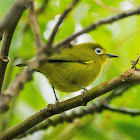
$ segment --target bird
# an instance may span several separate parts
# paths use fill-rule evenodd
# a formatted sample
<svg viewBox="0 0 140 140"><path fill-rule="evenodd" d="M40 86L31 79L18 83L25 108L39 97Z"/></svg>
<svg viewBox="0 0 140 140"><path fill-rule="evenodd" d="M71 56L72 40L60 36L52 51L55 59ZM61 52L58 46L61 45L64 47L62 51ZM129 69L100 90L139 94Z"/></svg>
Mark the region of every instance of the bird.
<svg viewBox="0 0 140 140"><path fill-rule="evenodd" d="M37 71L38 71L45 75L45 76L49 81L53 88L56 99L57 101L58 99L55 93L55 89L66 93L74 92L83 89L84 91L88 89L85 88L94 82L95 80L99 75L102 69L108 58L110 58L119 57L116 55L107 53L106 49L101 46L100 44L96 43L84 43L80 44L71 46L73 47L63 48L60 52L56 52L51 55L46 62L41 64L41 65ZM21 66L21 64L20 64L16 66Z"/></svg>

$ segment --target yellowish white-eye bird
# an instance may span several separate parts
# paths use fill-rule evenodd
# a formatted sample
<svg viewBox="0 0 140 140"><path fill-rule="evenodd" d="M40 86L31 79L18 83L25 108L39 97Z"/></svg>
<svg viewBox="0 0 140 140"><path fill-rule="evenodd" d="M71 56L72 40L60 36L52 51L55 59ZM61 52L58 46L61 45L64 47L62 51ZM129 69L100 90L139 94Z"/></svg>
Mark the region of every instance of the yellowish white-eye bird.
<svg viewBox="0 0 140 140"><path fill-rule="evenodd" d="M74 92L83 89L88 86L97 78L101 71L103 67L103 66L108 58L119 57L116 55L112 54L108 54L106 50L100 45L96 43L85 43L81 44L75 45L69 48L65 48L60 51L60 53L55 53L51 55L47 62L42 64L38 70L39 71L46 76L50 83L54 88L63 92Z"/></svg>

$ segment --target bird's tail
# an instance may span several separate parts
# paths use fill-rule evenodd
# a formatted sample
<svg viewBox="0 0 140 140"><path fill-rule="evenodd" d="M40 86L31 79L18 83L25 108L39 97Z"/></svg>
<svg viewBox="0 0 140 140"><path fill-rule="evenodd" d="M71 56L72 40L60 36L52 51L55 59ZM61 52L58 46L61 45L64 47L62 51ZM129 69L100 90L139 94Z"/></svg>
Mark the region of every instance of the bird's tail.
<svg viewBox="0 0 140 140"><path fill-rule="evenodd" d="M28 63L19 63L21 64L17 64L14 66L21 67L28 66Z"/></svg>
<svg viewBox="0 0 140 140"><path fill-rule="evenodd" d="M31 62L28 62L24 63L17 64L14 66L20 67L29 66L27 65ZM33 69L36 71L42 73L42 72L36 69Z"/></svg>

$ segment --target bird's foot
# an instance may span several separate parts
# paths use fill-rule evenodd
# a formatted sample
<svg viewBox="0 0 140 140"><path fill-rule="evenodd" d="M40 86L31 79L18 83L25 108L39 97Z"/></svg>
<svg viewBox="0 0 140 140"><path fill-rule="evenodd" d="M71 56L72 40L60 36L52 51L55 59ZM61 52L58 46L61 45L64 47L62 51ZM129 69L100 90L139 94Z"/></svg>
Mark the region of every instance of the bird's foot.
<svg viewBox="0 0 140 140"><path fill-rule="evenodd" d="M55 104L58 104L60 102L58 98L57 97L56 95L55 100L56 98Z"/></svg>
<svg viewBox="0 0 140 140"><path fill-rule="evenodd" d="M83 87L82 86L83 91L81 91L81 99L83 103L83 106L86 106L88 104L84 101L85 97L85 92L89 91L88 90L87 88Z"/></svg>
<svg viewBox="0 0 140 140"><path fill-rule="evenodd" d="M81 91L82 95L83 93L88 91L88 89L84 87L82 87L83 91Z"/></svg>

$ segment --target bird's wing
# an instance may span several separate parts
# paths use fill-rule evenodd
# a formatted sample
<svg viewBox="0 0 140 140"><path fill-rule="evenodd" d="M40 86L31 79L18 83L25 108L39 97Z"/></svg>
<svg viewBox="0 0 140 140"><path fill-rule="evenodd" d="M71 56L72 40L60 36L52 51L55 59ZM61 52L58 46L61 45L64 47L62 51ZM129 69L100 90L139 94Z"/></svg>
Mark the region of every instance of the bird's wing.
<svg viewBox="0 0 140 140"><path fill-rule="evenodd" d="M93 60L87 60L83 59L81 60L78 58L77 58L74 56L70 54L61 54L63 55L59 54L57 55L56 53L55 55L50 57L47 62L54 63L71 62L85 64L93 63L95 61ZM21 67L28 66L28 63L31 63L29 62L25 63L21 63L16 65L16 66Z"/></svg>
<svg viewBox="0 0 140 140"><path fill-rule="evenodd" d="M68 54L63 55L65 54L62 55L58 54L60 55L56 55L49 58L48 62L53 63L66 62L72 62L86 64L89 62L91 61L85 60L80 60L72 55Z"/></svg>

